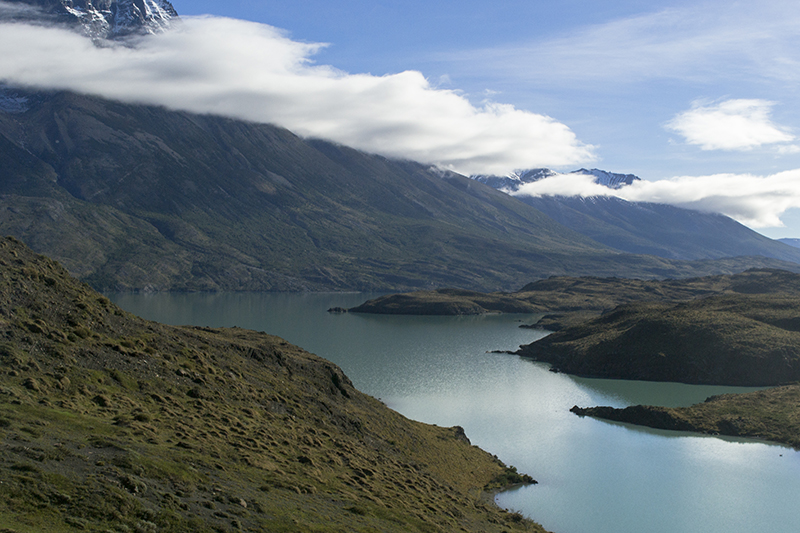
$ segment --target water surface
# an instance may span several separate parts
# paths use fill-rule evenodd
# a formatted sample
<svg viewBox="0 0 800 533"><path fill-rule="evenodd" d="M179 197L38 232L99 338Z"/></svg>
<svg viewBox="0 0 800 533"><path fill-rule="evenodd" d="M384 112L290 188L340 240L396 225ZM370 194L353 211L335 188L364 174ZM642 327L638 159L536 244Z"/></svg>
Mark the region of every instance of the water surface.
<svg viewBox="0 0 800 533"><path fill-rule="evenodd" d="M225 293L215 294L108 295L122 307L144 317L166 323L211 326L238 326L276 334L338 364L359 388L410 418L443 426L462 425L471 441L537 479L539 484L499 495L498 504L524 513L557 533L680 533L748 533L755 531L794 533L800 523L800 453L767 443L654 430L578 417L569 412L571 406L610 405L619 407L640 403L671 406L691 405L713 394L752 389L577 378L548 371L548 366L490 350L511 350L542 337L546 332L517 327L536 320L536 316L430 317L330 314L325 311L332 306L353 307L375 294L299 294Z"/></svg>

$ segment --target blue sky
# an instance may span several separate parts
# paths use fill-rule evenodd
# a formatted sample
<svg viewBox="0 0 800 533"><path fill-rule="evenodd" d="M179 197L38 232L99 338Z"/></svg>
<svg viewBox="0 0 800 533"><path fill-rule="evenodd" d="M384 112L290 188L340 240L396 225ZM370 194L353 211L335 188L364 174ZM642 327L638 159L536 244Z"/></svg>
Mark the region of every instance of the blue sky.
<svg viewBox="0 0 800 533"><path fill-rule="evenodd" d="M547 167L564 172L582 167L637 174L645 181L623 193L631 200L660 202L727 214L771 237L800 237L800 11L795 2L645 1L379 1L173 0L184 25L128 46L102 48L62 30L17 25L0 28L0 48L16 52L0 55L0 79L32 86L63 88L131 101L274 123L303 135L321 137L392 157L405 157L466 173L503 173L522 168ZM591 182L555 177L537 190L597 194Z"/></svg>

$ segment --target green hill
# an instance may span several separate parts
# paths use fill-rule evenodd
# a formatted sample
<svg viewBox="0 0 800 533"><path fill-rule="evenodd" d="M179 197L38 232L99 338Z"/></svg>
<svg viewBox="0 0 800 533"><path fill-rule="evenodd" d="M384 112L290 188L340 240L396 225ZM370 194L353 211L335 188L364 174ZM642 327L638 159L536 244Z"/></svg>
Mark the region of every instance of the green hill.
<svg viewBox="0 0 800 533"><path fill-rule="evenodd" d="M118 531L122 532L331 531L543 531L538 526L494 506L486 492L517 482L532 481L471 444L460 428L441 428L410 421L356 390L337 366L273 336L244 330L168 326L142 320L113 306L106 298L70 277L59 265L9 238L0 242L0 368L0 530L7 532Z"/></svg>
<svg viewBox="0 0 800 533"><path fill-rule="evenodd" d="M712 296L683 303L652 302L623 305L593 320L554 333L534 343L521 347L517 354L537 360L551 363L556 369L568 373L594 377L727 385L757 386L780 385L800 380L800 301L795 287L773 286L770 294L737 293Z"/></svg>

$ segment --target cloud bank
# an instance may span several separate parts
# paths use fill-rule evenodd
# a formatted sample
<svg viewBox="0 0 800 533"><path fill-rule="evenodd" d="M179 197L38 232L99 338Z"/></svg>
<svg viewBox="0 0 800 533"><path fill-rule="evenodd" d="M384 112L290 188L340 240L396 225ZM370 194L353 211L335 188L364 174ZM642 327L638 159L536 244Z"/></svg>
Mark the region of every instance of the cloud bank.
<svg viewBox="0 0 800 533"><path fill-rule="evenodd" d="M780 217L787 209L800 207L800 168L767 176L724 174L692 177L686 176L656 181L639 181L616 190L596 184L593 176L574 174L561 174L522 186L514 195L533 196L562 195L567 196L613 196L629 201L663 203L710 213L722 213L752 228L783 227Z"/></svg>
<svg viewBox="0 0 800 533"><path fill-rule="evenodd" d="M690 110L682 112L665 125L668 129L683 135L689 144L698 145L704 150L749 150L767 144L792 142L795 138L784 129L774 124L769 117L773 102L754 99L732 99L713 105L704 106L700 103L695 103Z"/></svg>
<svg viewBox="0 0 800 533"><path fill-rule="evenodd" d="M434 88L419 72L409 71L383 76L344 73L330 66L314 64L312 57L324 44L294 42L282 31L262 24L215 17L189 17L175 30L142 38L125 46L95 47L90 40L68 30L21 24L0 24L0 79L10 84L39 88L64 89L135 103L162 105L172 109L215 114L283 126L301 135L327 139L370 152L437 165L464 173L504 173L516 168L573 166L595 159L592 146L581 143L568 127L549 117L490 102L475 106L459 92Z"/></svg>

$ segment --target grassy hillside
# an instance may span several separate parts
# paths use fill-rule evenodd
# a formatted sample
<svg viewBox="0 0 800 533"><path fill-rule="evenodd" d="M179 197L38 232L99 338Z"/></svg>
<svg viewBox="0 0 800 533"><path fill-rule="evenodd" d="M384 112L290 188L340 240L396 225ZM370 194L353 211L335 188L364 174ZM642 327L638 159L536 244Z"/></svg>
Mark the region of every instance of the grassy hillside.
<svg viewBox="0 0 800 533"><path fill-rule="evenodd" d="M564 274L653 278L736 272L752 267L800 268L797 264L759 257L692 263L619 253L566 228L532 207L474 180L407 161L389 160L322 141L306 140L273 126L118 103L67 93L17 93L28 101L20 111L0 111L0 232L17 236L38 252L54 257L81 279L101 290L408 290L453 286L477 290L512 290L520 281Z"/></svg>
<svg viewBox="0 0 800 533"><path fill-rule="evenodd" d="M0 367L0 530L9 532L116 531L142 532L309 531L543 531L538 526L495 507L485 493L513 482L531 481L468 442L461 428L440 428L410 421L356 390L337 366L273 336L244 330L173 327L145 321L125 312L68 275L56 262L34 254L14 239L0 241Z"/></svg>
<svg viewBox="0 0 800 533"><path fill-rule="evenodd" d="M597 377L728 385L759 386L784 384L800 380L800 300L795 287L786 287L787 294L725 294L678 304L658 302L632 304L621 306L591 321L556 332L532 344L523 347L517 352L522 356L551 363L559 370L574 374Z"/></svg>
<svg viewBox="0 0 800 533"><path fill-rule="evenodd" d="M788 445L800 450L800 385L791 385L743 394L729 394L709 397L705 402L684 408L670 408L647 406L634 406L623 409L607 407L573 408L572 411L581 416L590 416L662 429L690 431L705 433L758 438Z"/></svg>

